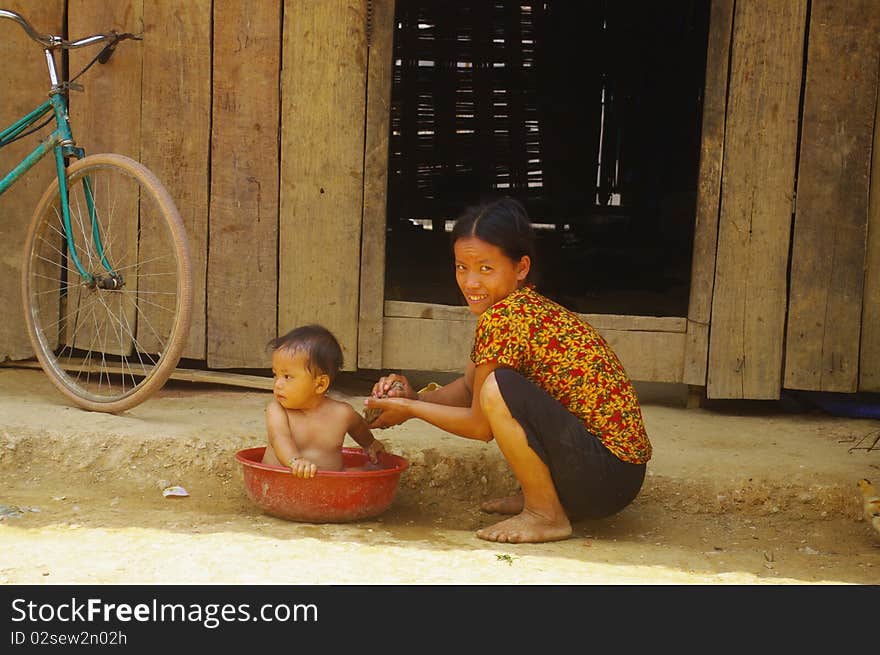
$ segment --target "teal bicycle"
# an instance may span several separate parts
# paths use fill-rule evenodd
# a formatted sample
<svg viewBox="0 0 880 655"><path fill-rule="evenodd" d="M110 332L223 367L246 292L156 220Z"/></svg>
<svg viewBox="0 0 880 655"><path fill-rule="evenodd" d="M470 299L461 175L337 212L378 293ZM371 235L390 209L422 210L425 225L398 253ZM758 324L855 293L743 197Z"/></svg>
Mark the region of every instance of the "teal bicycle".
<svg viewBox="0 0 880 655"><path fill-rule="evenodd" d="M143 402L165 383L179 362L190 325L193 294L189 248L184 226L171 196L155 175L139 162L119 154L87 154L74 141L69 123L67 93L82 88L73 81L95 62L106 63L121 40L141 38L132 34L111 32L68 41L57 35L40 35L19 13L0 9L0 18L13 20L42 47L48 67L50 86L48 100L0 132L0 148L54 123L54 129L0 181L0 195L44 157L52 152L57 174L37 204L29 226L22 270L22 298L27 329L37 360L56 387L75 404L87 410L116 413ZM59 81L55 52L104 43L97 57L69 81Z"/></svg>

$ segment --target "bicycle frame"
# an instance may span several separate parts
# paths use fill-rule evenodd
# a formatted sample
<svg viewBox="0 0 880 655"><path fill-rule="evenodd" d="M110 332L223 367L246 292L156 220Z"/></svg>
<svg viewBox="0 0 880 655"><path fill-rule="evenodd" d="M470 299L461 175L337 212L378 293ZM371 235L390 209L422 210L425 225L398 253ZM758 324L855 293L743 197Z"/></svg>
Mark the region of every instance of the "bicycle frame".
<svg viewBox="0 0 880 655"><path fill-rule="evenodd" d="M98 278L83 267L73 242L67 193L66 158L73 157L80 159L86 155L83 149L75 145L69 123L69 115L64 93L64 87L58 81L54 56L51 49L45 48L45 53L51 84L49 99L31 112L0 132L0 149L52 111L57 128L0 180L0 196L47 154L53 150L62 208L62 217L70 258L86 285L99 285L103 287L113 288L118 284L119 278L107 261L97 223L91 189L88 177L84 180L87 202L92 225L92 236L98 255L109 276Z"/></svg>

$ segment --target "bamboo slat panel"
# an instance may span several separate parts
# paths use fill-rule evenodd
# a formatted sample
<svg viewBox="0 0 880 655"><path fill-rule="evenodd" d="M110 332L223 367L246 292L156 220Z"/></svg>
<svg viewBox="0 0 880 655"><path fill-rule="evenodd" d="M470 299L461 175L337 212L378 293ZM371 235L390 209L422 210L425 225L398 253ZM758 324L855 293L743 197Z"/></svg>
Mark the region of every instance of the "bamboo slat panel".
<svg viewBox="0 0 880 655"><path fill-rule="evenodd" d="M777 3L742 1L736 2L722 180L721 210L711 324L707 394L711 398L778 399L782 381L782 357L787 288L787 276L797 143L798 111L802 74L806 0Z"/></svg>
<svg viewBox="0 0 880 655"><path fill-rule="evenodd" d="M810 27L790 280L784 380L785 388L853 393L858 390L859 340L863 296L869 183L880 48L880 4L873 0L813 0Z"/></svg>
<svg viewBox="0 0 880 655"><path fill-rule="evenodd" d="M359 278L363 197L364 133L366 70L366 0L338 0L316 3L285 1L281 84L282 92L278 313L279 333L304 323L321 322L336 335L343 349L346 371L357 367L357 342Z"/></svg>
<svg viewBox="0 0 880 655"><path fill-rule="evenodd" d="M546 17L547 3L527 1L515 3L459 2L453 12L433 0L411 0L397 3L392 94L390 213L392 222L405 221L412 217L431 218L436 232L441 230L444 219L451 218L495 187L529 202L539 200L545 167L540 163L541 137L538 127L539 113L544 110L553 130L554 107L542 105L543 96L537 86L538 68L554 79L564 79L572 97L582 98L587 92L583 78L573 85L569 73L558 71L570 49L589 46L594 41L588 38L578 44L562 36L538 53L538 25L554 20L553 27L569 28L586 14L599 14L590 3L554 3L552 17ZM572 147L570 133L567 145L576 161L592 161L577 147ZM590 120L584 110L570 114L573 125ZM552 48L553 56L538 59Z"/></svg>
<svg viewBox="0 0 880 655"><path fill-rule="evenodd" d="M207 280L207 361L211 368L268 367L267 342L276 336L276 299L278 279L277 252L278 226L278 151L281 0L241 3L234 0L217 0L214 4L214 68L212 98L213 112L211 150L210 246Z"/></svg>
<svg viewBox="0 0 880 655"><path fill-rule="evenodd" d="M3 245L3 255L0 259L0 298L3 304L0 325L0 360L25 358L33 355L22 316L20 282L25 238L32 213L41 195L55 175L54 157L50 153L0 197L0 241ZM40 45L29 38L20 26L9 20L1 20L0 25L0 59L3 63L2 88L0 95L0 126L4 129L45 101L50 79ZM63 30L64 0L6 0L2 8L18 12L40 32L60 34ZM4 176L39 143L40 138L48 134L48 127L37 134L26 137L0 150L0 177Z"/></svg>

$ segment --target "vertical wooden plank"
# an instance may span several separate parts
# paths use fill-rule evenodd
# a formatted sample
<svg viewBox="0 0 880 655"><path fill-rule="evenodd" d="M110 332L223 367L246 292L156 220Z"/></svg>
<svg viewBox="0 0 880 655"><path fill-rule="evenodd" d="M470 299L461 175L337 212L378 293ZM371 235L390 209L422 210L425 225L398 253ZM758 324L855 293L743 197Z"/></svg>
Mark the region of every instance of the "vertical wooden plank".
<svg viewBox="0 0 880 655"><path fill-rule="evenodd" d="M877 92L880 15L880 5L874 0L813 0L811 14L791 267L784 384L786 388L854 393L858 387L860 322L862 309L871 153Z"/></svg>
<svg viewBox="0 0 880 655"><path fill-rule="evenodd" d="M868 234L866 252L865 286L862 308L862 329L860 346L859 391L880 392L880 90L875 99L875 113L868 213Z"/></svg>
<svg viewBox="0 0 880 655"><path fill-rule="evenodd" d="M207 253L208 207L208 163L210 130L211 36L211 0L196 0L184 3L173 0L144 0L143 25L142 141L141 160L162 182L174 200L186 227L191 252L194 292L192 320L183 357L205 359L205 273Z"/></svg>
<svg viewBox="0 0 880 655"><path fill-rule="evenodd" d="M84 93L71 93L70 112L73 136L77 144L85 149L86 155L106 152L126 155L139 162L141 151L142 64L143 58L142 42L126 41L119 44L113 57L105 64L95 64L76 80L84 86ZM143 31L143 0L68 0L68 31L71 41L111 30L138 33ZM124 249L138 241L138 196L133 190L114 199L114 239L116 248ZM100 45L70 50L69 78L74 79L100 51ZM92 342L94 335L112 329L107 321L92 327L84 326L67 335L69 344L76 346ZM81 305L80 288L74 288L66 298L67 324L74 324ZM134 343L130 341L121 341L104 352L114 354L130 353ZM128 313L129 324L134 324L134 312L131 308ZM121 304L124 297L120 295L109 302ZM139 322L139 338L144 335L143 325ZM147 348L155 344L147 342L141 345Z"/></svg>
<svg viewBox="0 0 880 655"><path fill-rule="evenodd" d="M276 336L277 272L279 83L281 39L281 0L253 3L241 3L234 0L214 0L214 52L210 248L208 255L208 364L210 368L266 367L270 364L265 344Z"/></svg>
<svg viewBox="0 0 880 655"><path fill-rule="evenodd" d="M696 218L694 236L684 371L684 381L689 385L706 386L709 328L714 277L720 201L722 164L724 149L724 130L727 105L728 76L733 15L733 0L712 0L709 25L698 182Z"/></svg>
<svg viewBox="0 0 880 655"><path fill-rule="evenodd" d="M368 48L366 126L364 162L364 198L361 255L360 304L358 322L358 368L382 368L386 222L389 133L393 63L392 55L394 32L395 0L373 0L372 7L370 44Z"/></svg>
<svg viewBox="0 0 880 655"><path fill-rule="evenodd" d="M364 131L366 68L366 0L337 0L315 3L285 1L282 66L282 81L278 330L285 330L302 323L319 322L335 333L343 349L346 371L357 368L357 340L360 242L363 201Z"/></svg>
<svg viewBox="0 0 880 655"><path fill-rule="evenodd" d="M116 52L107 64L95 64L77 81L85 87L84 93L72 93L70 100L71 120L77 144L85 148L86 153L115 152L140 161L141 149L141 115L143 42L125 41L118 45ZM113 29L136 33L143 31L143 0L68 0L68 18L69 38L75 39ZM73 77L98 54L100 46L70 50L70 72Z"/></svg>
<svg viewBox="0 0 880 655"><path fill-rule="evenodd" d="M0 241L3 245L3 253L0 257L0 302L2 306L0 325L0 361L28 358L33 354L23 320L20 285L24 242L32 213L42 193L54 177L54 159L50 154L29 171L0 197ZM0 20L0 89L0 127L5 128L44 102L50 85L46 62L40 45L30 39L22 28L12 20ZM19 12L39 33L63 33L64 0L6 0L2 8ZM28 154L50 130L48 126L34 135L28 136L0 150L0 177L4 176Z"/></svg>
<svg viewBox="0 0 880 655"><path fill-rule="evenodd" d="M716 278L712 307L707 394L710 398L778 399L782 380L782 351L787 291L787 268L790 237L806 7L806 0L777 3L743 0L736 3L723 168Z"/></svg>

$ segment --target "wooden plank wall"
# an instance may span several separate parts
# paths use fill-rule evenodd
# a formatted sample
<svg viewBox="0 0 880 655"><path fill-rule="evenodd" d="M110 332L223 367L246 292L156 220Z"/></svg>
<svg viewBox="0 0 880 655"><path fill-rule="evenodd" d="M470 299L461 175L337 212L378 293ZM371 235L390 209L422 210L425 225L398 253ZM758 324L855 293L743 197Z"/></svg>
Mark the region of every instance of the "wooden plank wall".
<svg viewBox="0 0 880 655"><path fill-rule="evenodd" d="M70 102L71 122L77 144L85 149L86 153L116 152L141 161L141 111L143 56L143 42L125 41L118 46L117 51L106 65L96 64L77 81L84 86L84 93L71 93ZM121 31L139 32L144 28L143 0L68 0L68 29L70 37L75 39L114 28ZM97 53L96 48L80 48L69 52L71 76L88 64Z"/></svg>
<svg viewBox="0 0 880 655"><path fill-rule="evenodd" d="M208 216L207 211L208 149L210 134L210 48L211 0L183 3L170 0L70 0L68 4L68 30L71 39L114 29L142 34L144 41L127 41L120 43L112 59L105 65L96 64L80 78L86 90L81 96L74 94L71 99L71 116L77 143L86 149L86 153L117 152L141 161L157 175L174 199L186 227L191 251L195 293L189 338L183 357L205 359L205 273ZM70 50L70 67L72 76L93 59L99 49L95 47Z"/></svg>
<svg viewBox="0 0 880 655"><path fill-rule="evenodd" d="M276 336L279 149L278 145L281 0L242 3L237 0L214 0L214 28L211 155L210 240L207 282L207 365L213 368L257 368L270 366L265 344Z"/></svg>
<svg viewBox="0 0 880 655"><path fill-rule="evenodd" d="M3 304L0 313L0 361L30 357L32 353L22 315L20 284L23 248L32 212L44 190L54 177L54 159L50 153L0 197L0 242L3 246L0 262L0 298ZM0 20L0 59L3 63L3 90L0 94L0 124L4 129L45 101L49 85L49 78L45 59L39 44L31 40L20 26L10 20ZM20 13L41 33L62 33L65 0L6 0L2 8ZM0 150L0 177L4 176L49 133L44 129L37 134L27 137Z"/></svg>
<svg viewBox="0 0 880 655"><path fill-rule="evenodd" d="M346 370L354 370L357 364L358 299L363 198L364 130L366 70L366 0L334 0L330 2L301 2L285 0L281 79L281 132L278 321L279 332L320 319L338 338L343 349Z"/></svg>
<svg viewBox="0 0 880 655"><path fill-rule="evenodd" d="M246 6L229 1L214 2L214 51L212 60L212 2L179 3L172 0L146 0L142 3L104 0L100 8L91 0L80 8L71 3L70 28L72 35L105 29L110 25L139 32L137 24L143 25L143 66L138 58L122 52L129 43L121 44L109 67L125 59L131 74L126 75L128 94L118 94L118 87L96 90L89 96L82 133L89 136L124 111L122 103L143 104L143 114L122 126L123 135L111 129L106 139L95 138L95 148L112 148L142 159L167 186L186 224L192 253L195 295L190 338L183 357L206 360L210 367L266 367L265 343L276 334L278 199L278 146L281 1ZM211 240L211 278L207 272L209 236ZM209 215L209 161L211 165L210 208L215 212ZM133 143L142 134L142 143Z"/></svg>
<svg viewBox="0 0 880 655"><path fill-rule="evenodd" d="M867 251L861 337L859 391L880 392L880 90L878 94L876 99L869 204Z"/></svg>
<svg viewBox="0 0 880 655"><path fill-rule="evenodd" d="M711 322L707 395L713 398L778 399L781 390L787 287L787 275L798 130L798 111L801 83L806 12L806 0L777 3L741 0L735 4L734 31L723 166L718 245Z"/></svg>
<svg viewBox="0 0 880 655"><path fill-rule="evenodd" d="M205 360L205 292L208 227L208 186L211 113L211 0L143 0L143 72L141 94L141 160L163 183L175 201L186 228L191 252L194 294L192 321L183 357ZM119 45L120 51L131 42Z"/></svg>
<svg viewBox="0 0 880 655"><path fill-rule="evenodd" d="M85 93L72 96L71 111L77 142L90 152L115 151L145 162L168 187L186 224L193 257L195 297L190 339L184 357L206 361L210 367L267 367L266 341L297 323L321 321L333 330L344 346L347 370L356 368L363 198L368 193L370 258L383 257L384 233L375 223L383 221L393 1L375 4L375 20L380 24L371 84L388 91L372 96L370 179L365 185L366 0L308 3L286 2L237 3L230 0L179 2L172 0L69 0L68 33L76 37L113 28L144 34L143 42L123 42L108 65L92 67L83 78ZM373 266L364 303L378 306L370 315L377 326L370 341L374 362L381 352L381 294L385 268ZM11 357L26 357L31 353L21 322L3 322L18 330L0 341ZM56 7L36 2L24 3L33 17L53 14L63 30L64 1ZM96 49L71 51L71 71L77 71L97 53ZM17 299L19 260L3 295ZM286 29L284 38L286 59L282 62L282 15ZM35 204L36 196L19 201L28 208ZM283 122L280 85L285 91Z"/></svg>
<svg viewBox="0 0 880 655"><path fill-rule="evenodd" d="M322 321L339 336L347 367L459 370L470 346L472 319L450 309L384 302L384 227L394 0L373 0L369 43L367 0L235 2L231 0L7 0L5 7L23 12L41 31L61 31L67 6L68 31L73 38L113 27L145 34L144 42L123 42L109 65L92 68L82 79L86 93L71 95L75 137L90 153L109 149L144 161L170 189L188 226L196 270L196 308L186 357L204 360L210 368L263 368L269 364L264 344L278 333L303 322ZM816 0L808 1L712 0L691 295L688 317L649 319L643 324L630 317L588 317L612 344L635 379L703 384L710 398L777 398L782 387L836 391L880 391L880 135L877 130L880 5L872 0ZM32 207L54 172L46 161L0 199L0 237L7 246L0 261L0 292L6 317L20 316L19 280L24 232ZM0 122L4 123L42 101L46 66L18 26L4 20L0 26L3 83L20 87L22 100L8 92L0 96ZM0 360L31 355L21 320L0 320ZM36 138L2 151L1 163L22 156ZM96 51L72 51L71 72L88 62Z"/></svg>
<svg viewBox="0 0 880 655"><path fill-rule="evenodd" d="M109 152L124 155L142 162L142 120L143 42L126 41L119 44L113 57L105 64L94 64L75 81L84 87L83 93L71 92L69 102L72 133L77 144L85 150L86 155ZM136 33L143 31L143 0L68 0L68 38L74 40L113 29ZM138 224L130 218L135 216L138 200L135 190L130 188L127 193L119 195L117 202L127 220L120 222L125 228L114 227L118 243L138 244ZM69 76L72 80L95 58L101 45L69 50ZM75 332L74 345L90 342L93 334L101 331L101 326L87 327ZM138 322L138 340L144 337L144 326ZM112 354L118 354L128 349L130 344L121 345ZM84 292L78 287L71 290L74 299ZM68 301L67 307L75 307L78 303ZM128 319L133 321L133 313L128 309Z"/></svg>
<svg viewBox="0 0 880 655"><path fill-rule="evenodd" d="M864 283L869 184L880 49L876 30L880 22L880 4L874 0L813 0L811 12L790 281L784 387L794 389L851 392L858 390L859 341ZM863 92L850 92L855 83Z"/></svg>

